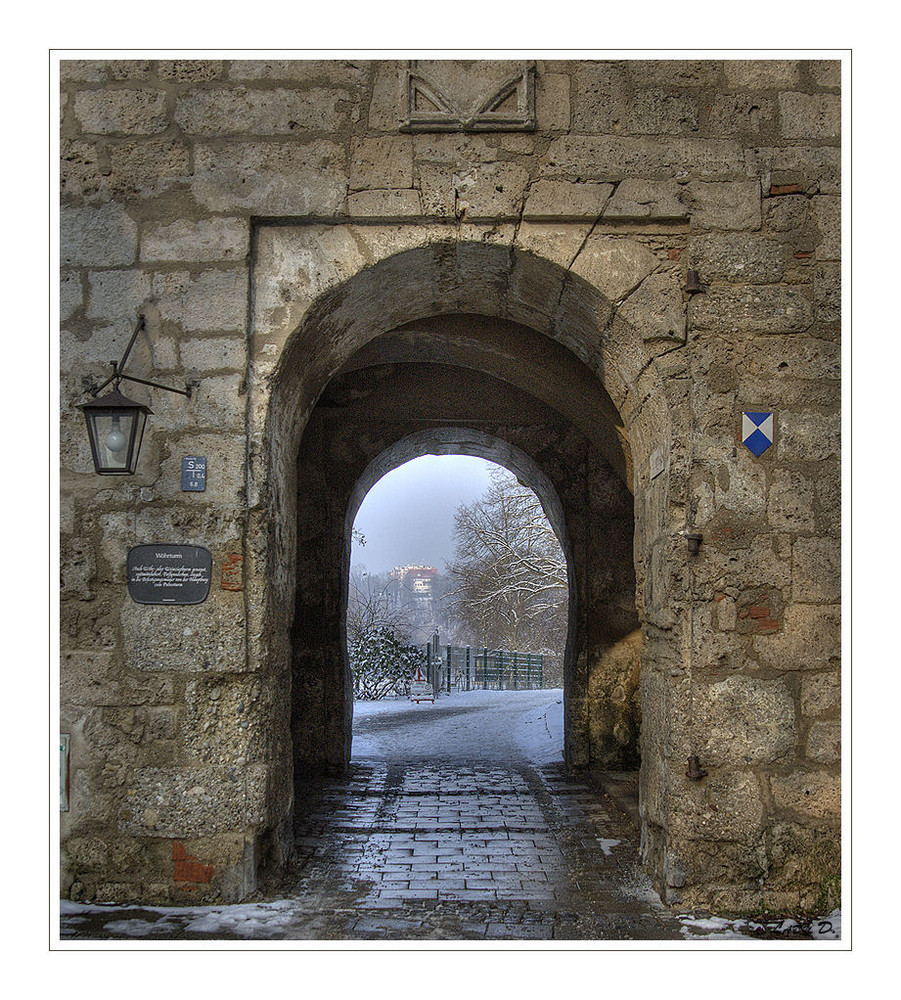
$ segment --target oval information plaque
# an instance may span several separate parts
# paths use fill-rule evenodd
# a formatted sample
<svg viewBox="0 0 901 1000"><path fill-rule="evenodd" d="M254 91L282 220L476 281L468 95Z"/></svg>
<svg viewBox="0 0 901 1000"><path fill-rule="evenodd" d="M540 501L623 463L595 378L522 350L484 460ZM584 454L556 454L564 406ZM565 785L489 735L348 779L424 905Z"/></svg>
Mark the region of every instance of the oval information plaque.
<svg viewBox="0 0 901 1000"><path fill-rule="evenodd" d="M137 546L128 551L127 576L129 595L138 604L194 604L203 602L209 594L212 571L212 555L205 547L167 544Z"/></svg>

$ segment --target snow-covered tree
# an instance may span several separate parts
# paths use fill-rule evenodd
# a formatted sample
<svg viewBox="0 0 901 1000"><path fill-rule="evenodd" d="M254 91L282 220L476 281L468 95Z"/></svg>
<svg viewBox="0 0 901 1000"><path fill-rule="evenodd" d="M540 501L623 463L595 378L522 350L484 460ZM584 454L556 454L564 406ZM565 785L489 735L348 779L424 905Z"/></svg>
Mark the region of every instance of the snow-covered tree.
<svg viewBox="0 0 901 1000"><path fill-rule="evenodd" d="M565 556L536 495L505 470L492 470L491 483L483 496L473 504L459 506L455 520L455 559L449 570L456 582L452 594L454 613L479 645L523 651L562 654L566 636L568 583Z"/></svg>

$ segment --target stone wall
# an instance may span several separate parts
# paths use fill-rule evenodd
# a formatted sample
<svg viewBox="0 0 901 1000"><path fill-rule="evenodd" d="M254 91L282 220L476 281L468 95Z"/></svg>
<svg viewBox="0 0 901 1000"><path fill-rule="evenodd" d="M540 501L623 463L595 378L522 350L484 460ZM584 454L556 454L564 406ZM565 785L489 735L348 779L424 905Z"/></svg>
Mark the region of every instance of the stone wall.
<svg viewBox="0 0 901 1000"><path fill-rule="evenodd" d="M741 908L819 904L837 886L840 815L840 63L826 61L644 60L507 63L135 59L61 62L61 732L71 734L69 810L62 814L62 893L75 899L156 901L242 898L253 889L262 866L285 858L292 808L291 673L297 541L296 461L307 417L323 388L369 340L429 315L471 313L510 319L567 348L598 382L573 397L596 409L597 449L634 495L636 599L641 628L642 818L646 861L665 897L683 904ZM96 478L77 406L123 351L140 313L148 320L128 366L133 375L172 385L199 382L190 399L139 386L122 388L153 410L136 477ZM203 605L151 608L131 602L124 583L128 548L153 541L204 545L214 556L213 588ZM776 443L757 458L738 441L741 411L773 411ZM206 492L180 492L180 457L200 453L209 459ZM696 754L709 774L697 783L685 777L687 756ZM524 358L513 360L510 375L536 395ZM705 292L683 293L688 268L698 270ZM688 554L685 531L703 536L697 556ZM235 557L242 557L241 589L233 589Z"/></svg>

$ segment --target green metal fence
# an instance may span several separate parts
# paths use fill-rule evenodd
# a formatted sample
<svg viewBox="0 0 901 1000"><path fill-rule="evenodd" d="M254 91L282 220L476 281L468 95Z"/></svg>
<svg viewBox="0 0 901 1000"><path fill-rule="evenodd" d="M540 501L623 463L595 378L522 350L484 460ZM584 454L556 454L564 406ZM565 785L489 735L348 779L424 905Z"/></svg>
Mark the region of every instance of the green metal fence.
<svg viewBox="0 0 901 1000"><path fill-rule="evenodd" d="M518 690L539 689L543 687L550 668L554 665L555 657L543 654L472 647L441 646L434 642L427 646L428 675L436 691L465 691L479 689L504 690Z"/></svg>

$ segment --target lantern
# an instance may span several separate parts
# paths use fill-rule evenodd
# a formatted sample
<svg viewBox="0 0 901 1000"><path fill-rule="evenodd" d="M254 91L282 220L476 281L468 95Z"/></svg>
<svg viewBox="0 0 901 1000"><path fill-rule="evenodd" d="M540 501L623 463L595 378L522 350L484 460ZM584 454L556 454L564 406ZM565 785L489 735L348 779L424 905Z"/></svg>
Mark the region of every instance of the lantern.
<svg viewBox="0 0 901 1000"><path fill-rule="evenodd" d="M136 469L147 416L152 412L148 407L127 398L116 389L106 395L81 405L87 424L95 470L98 475L133 475Z"/></svg>
<svg viewBox="0 0 901 1000"><path fill-rule="evenodd" d="M87 424L96 474L102 475L133 475L136 469L147 416L153 413L148 407L129 399L120 393L119 386L122 380L129 381L189 397L192 395L190 382L183 390L125 374L123 368L140 332L146 328L145 318L141 314L121 360L112 362L113 374L100 385L90 390L94 398L78 407L83 411ZM112 382L115 389L100 399L96 396Z"/></svg>

